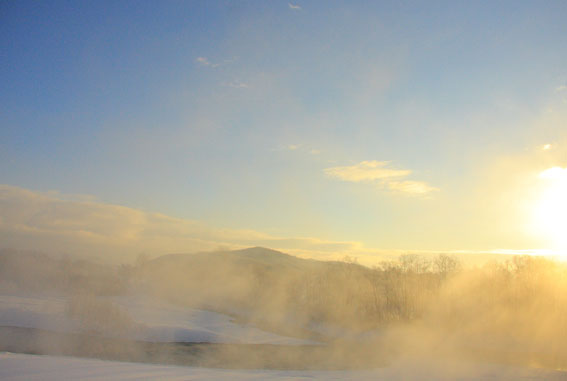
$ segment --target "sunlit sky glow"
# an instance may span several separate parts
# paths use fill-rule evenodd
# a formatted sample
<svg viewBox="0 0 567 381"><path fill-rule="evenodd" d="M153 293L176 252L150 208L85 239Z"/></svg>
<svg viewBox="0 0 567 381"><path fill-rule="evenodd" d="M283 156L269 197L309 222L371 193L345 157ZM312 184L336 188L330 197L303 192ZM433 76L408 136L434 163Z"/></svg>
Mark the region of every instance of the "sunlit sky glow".
<svg viewBox="0 0 567 381"><path fill-rule="evenodd" d="M439 2L345 2L309 1L64 2L5 2L0 5L0 205L0 246L66 251L104 252L113 255L146 251L153 254L261 245L316 258L342 258L345 254L366 259L387 251L440 251L549 250L567 247L566 220L555 212L565 209L565 170L567 163L567 5L565 1Z"/></svg>
<svg viewBox="0 0 567 381"><path fill-rule="evenodd" d="M547 237L556 248L561 249L567 249L567 168L553 167L543 171L539 176L545 183L539 199L536 203L534 209L534 230L539 234Z"/></svg>

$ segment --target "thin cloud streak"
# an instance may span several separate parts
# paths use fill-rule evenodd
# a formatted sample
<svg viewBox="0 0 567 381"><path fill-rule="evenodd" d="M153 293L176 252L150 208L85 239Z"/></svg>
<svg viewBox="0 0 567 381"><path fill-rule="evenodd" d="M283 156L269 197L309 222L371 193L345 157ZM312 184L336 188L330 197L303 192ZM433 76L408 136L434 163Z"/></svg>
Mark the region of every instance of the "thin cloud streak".
<svg viewBox="0 0 567 381"><path fill-rule="evenodd" d="M201 65L202 66L212 67L215 68L220 66L220 64L211 62L205 57L200 57L202 56L195 58L195 62Z"/></svg>
<svg viewBox="0 0 567 381"><path fill-rule="evenodd" d="M352 166L341 166L328 168L324 170L325 174L330 177L339 179L344 181L353 182L372 181L382 179L400 177L404 177L410 174L411 170L401 170L386 168L386 166L390 163L386 161L363 161Z"/></svg>
<svg viewBox="0 0 567 381"><path fill-rule="evenodd" d="M439 189L421 181L410 180L404 179L411 174L411 170L398 169L388 168L389 161L363 161L359 163L351 166L339 166L324 169L324 173L329 177L349 182L367 182L378 183L381 187L396 193L401 193L413 195L424 195Z"/></svg>
<svg viewBox="0 0 567 381"><path fill-rule="evenodd" d="M390 190L403 193L419 195L423 195L434 191L438 191L439 189L431 186L424 182L418 181L408 180L403 181L391 181L387 182L387 185Z"/></svg>
<svg viewBox="0 0 567 381"><path fill-rule="evenodd" d="M226 86L233 88L248 88L251 86L247 83L242 82L240 81L237 80L233 81L226 83Z"/></svg>
<svg viewBox="0 0 567 381"><path fill-rule="evenodd" d="M301 146L301 144L291 144L287 146L287 149L291 151L293 151L298 150Z"/></svg>

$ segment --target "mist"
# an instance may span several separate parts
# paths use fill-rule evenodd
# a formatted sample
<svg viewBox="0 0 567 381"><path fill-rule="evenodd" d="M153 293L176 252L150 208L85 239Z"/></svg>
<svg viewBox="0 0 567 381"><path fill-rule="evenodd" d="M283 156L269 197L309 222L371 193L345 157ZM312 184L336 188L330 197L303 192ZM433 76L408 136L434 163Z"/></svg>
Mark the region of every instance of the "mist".
<svg viewBox="0 0 567 381"><path fill-rule="evenodd" d="M371 268L363 266L348 257L343 261L320 261L303 259L263 248L169 255L151 259L143 255L130 264L104 265L76 259L50 257L44 254L10 250L1 251L0 286L5 306L1 316L1 350L26 353L67 355L115 360L244 369L365 370L396 366L412 368L416 365L448 378L473 372L476 364L490 363L512 366L564 369L567 361L566 297L567 265L541 256L509 256L507 260L474 267L465 266L456 256L440 255L431 259L414 255L406 255ZM289 339L285 342L261 341L251 332L229 339L193 332L188 340L180 339L179 331L156 328L150 320L144 322L144 311L166 311L172 315L184 308L229 316L231 324L258 329ZM21 311L11 310L9 297L42 300L42 309L21 318ZM10 312L18 320L10 325Z"/></svg>
<svg viewBox="0 0 567 381"><path fill-rule="evenodd" d="M115 370L100 378L142 378L161 369L183 380L211 370L213 379L292 377L332 379L567 379L567 98L567 1L542 2L306 1L59 1L19 1L0 1L0 231L0 379L83 379L90 373L74 374L74 364Z"/></svg>

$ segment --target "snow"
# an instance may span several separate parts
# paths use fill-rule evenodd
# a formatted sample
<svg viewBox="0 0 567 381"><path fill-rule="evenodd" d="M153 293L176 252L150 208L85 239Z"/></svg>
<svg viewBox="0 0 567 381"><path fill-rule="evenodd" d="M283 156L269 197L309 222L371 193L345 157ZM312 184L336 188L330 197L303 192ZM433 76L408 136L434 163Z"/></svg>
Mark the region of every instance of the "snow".
<svg viewBox="0 0 567 381"><path fill-rule="evenodd" d="M128 314L136 324L137 329L127 334L131 339L161 342L202 342L225 343L270 344L292 345L313 344L313 342L279 335L261 330L249 325L235 323L230 316L210 311L177 306L140 296L108 298L113 304ZM81 330L81 323L67 315L67 298L62 296L0 295L0 326L7 326L44 329L62 332L77 332Z"/></svg>
<svg viewBox="0 0 567 381"><path fill-rule="evenodd" d="M40 297L13 295L0 295L0 325L7 326L44 329L65 332L77 331L80 327L79 323L70 319L65 315L67 298L51 296L45 297Z"/></svg>
<svg viewBox="0 0 567 381"><path fill-rule="evenodd" d="M492 364L467 362L440 358L407 357L399 359L388 367L371 370L317 371L215 369L141 363L133 363L81 358L5 353L0 352L0 380L61 380L68 379L115 380L153 379L160 380L234 380L297 379L330 380L336 379L365 380L513 380L521 379L542 380L567 380L567 372ZM295 345L313 343L264 331L255 327L234 322L230 316L214 312L172 305L140 296L124 296L107 299L114 306L126 312L138 328L131 333L135 339L166 342L171 341ZM68 315L68 300L65 296L0 294L0 326L46 329L61 332L79 332L82 328L81 323Z"/></svg>
<svg viewBox="0 0 567 381"><path fill-rule="evenodd" d="M49 381L89 379L90 380L246 380L283 380L287 379L332 380L443 380L516 380L520 379L539 380L565 380L567 376L565 372L536 369L516 368L493 365L481 365L461 364L457 369L450 367L442 369L422 363L402 363L387 368L364 371L294 371L272 370L246 370L218 369L118 362L67 357L45 356L7 353L0 353L0 379L15 381L21 380L32 381L36 380Z"/></svg>

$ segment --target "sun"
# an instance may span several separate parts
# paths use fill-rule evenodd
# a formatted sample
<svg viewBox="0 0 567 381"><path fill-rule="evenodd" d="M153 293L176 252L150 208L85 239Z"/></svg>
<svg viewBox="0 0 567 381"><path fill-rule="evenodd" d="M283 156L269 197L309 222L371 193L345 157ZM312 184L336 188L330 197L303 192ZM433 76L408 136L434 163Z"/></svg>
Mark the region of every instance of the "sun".
<svg viewBox="0 0 567 381"><path fill-rule="evenodd" d="M552 167L540 173L539 177L544 183L544 188L539 199L535 204L533 214L534 229L537 234L549 240L554 249L567 249L567 168L556 167Z"/></svg>

